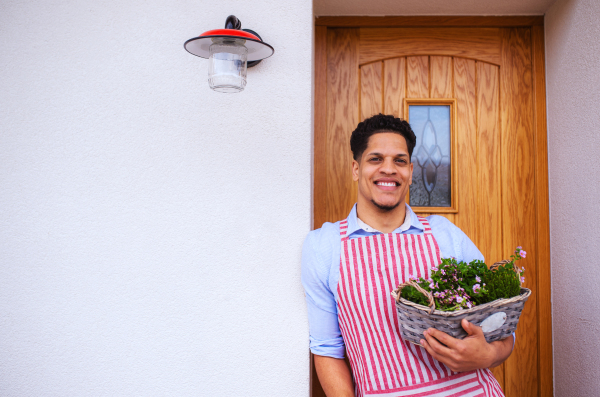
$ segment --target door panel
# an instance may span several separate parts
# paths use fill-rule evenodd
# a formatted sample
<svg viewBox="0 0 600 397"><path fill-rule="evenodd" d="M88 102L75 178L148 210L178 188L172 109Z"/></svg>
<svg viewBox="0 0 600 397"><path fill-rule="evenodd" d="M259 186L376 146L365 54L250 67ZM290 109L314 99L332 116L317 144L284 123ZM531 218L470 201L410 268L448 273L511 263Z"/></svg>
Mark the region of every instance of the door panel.
<svg viewBox="0 0 600 397"><path fill-rule="evenodd" d="M500 42L501 43L500 29L496 28L360 28L360 51L359 64L364 64L382 59L381 54L385 54L385 58L392 58L410 55L445 55L476 59L499 65L501 60Z"/></svg>
<svg viewBox="0 0 600 397"><path fill-rule="evenodd" d="M384 61L384 73L385 77L384 94L384 114L391 114L397 117L402 117L404 113L404 101L406 89L406 59L403 57L390 59Z"/></svg>
<svg viewBox="0 0 600 397"><path fill-rule="evenodd" d="M533 148L534 139L532 97L530 29L503 29L501 81L501 116L502 134L501 138L502 196L502 228L504 253L517 245L535 248L535 214L534 169L535 154ZM518 337L515 350L505 365L506 391L512 395L532 396L538 394L538 362L537 347L538 343L537 320L537 277L535 251L532 257L528 255L526 261L525 286L532 289L532 293L523 311L518 329Z"/></svg>
<svg viewBox="0 0 600 397"><path fill-rule="evenodd" d="M344 218L356 200L357 188L351 179L351 156L349 138L357 122L380 112L406 118L405 98L455 99L457 146L453 154L458 172L454 179L458 212L439 214L445 216L463 230L481 250L488 264L508 258L516 246L522 245L529 255L521 262L526 268L526 287L533 289L519 324L515 349L508 362L492 370L508 397L537 396L540 390L551 390L551 385L540 388L539 381L538 289L536 247L537 226L536 217L535 185L536 153L543 149L534 145L531 28L327 28L327 62L326 131L315 129L315 145L326 145L326 150L315 147L315 156L319 153L326 157L326 178L315 174L315 228L327 221L333 222ZM321 396L318 381L313 378L313 396ZM316 196L325 192L326 198Z"/></svg>
<svg viewBox="0 0 600 397"><path fill-rule="evenodd" d="M382 111L382 103L383 99L382 94L382 62L374 62L376 63L367 64L360 68L361 73L360 74L361 102L361 120L363 120Z"/></svg>
<svg viewBox="0 0 600 397"><path fill-rule="evenodd" d="M431 56L429 60L430 64L431 86L431 91L430 98L452 98L453 94L452 79L453 81L452 57L442 56Z"/></svg>
<svg viewBox="0 0 600 397"><path fill-rule="evenodd" d="M351 178L351 165L352 157L349 147L350 136L348 131L353 131L359 119L358 106L358 43L359 33L357 29L327 29L327 137L326 202L325 219L339 219L340 214L345 213L351 208L356 199L357 189Z"/></svg>

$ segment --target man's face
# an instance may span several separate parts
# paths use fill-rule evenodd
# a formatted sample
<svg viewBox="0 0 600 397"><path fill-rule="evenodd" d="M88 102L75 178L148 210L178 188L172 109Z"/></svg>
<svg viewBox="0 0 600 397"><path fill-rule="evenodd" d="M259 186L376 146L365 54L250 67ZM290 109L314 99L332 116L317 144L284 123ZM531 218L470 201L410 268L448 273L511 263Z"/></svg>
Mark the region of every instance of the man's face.
<svg viewBox="0 0 600 397"><path fill-rule="evenodd" d="M368 145L361 157L359 162L353 160L353 180L358 182L358 189L359 201L367 205L373 205L380 210L391 211L400 205L404 205L407 192L412 179L413 164L411 163L405 138L399 134L386 132L373 134L369 139Z"/></svg>

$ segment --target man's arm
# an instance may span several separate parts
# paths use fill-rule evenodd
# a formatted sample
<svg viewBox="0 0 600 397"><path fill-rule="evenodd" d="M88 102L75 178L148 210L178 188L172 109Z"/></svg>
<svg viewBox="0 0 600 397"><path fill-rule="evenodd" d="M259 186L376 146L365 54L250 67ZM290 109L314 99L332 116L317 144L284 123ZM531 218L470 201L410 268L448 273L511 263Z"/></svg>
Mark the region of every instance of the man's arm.
<svg viewBox="0 0 600 397"><path fill-rule="evenodd" d="M344 359L338 359L324 356L314 355L313 358L316 371L322 387L327 397L354 397L354 387L350 371Z"/></svg>
<svg viewBox="0 0 600 397"><path fill-rule="evenodd" d="M463 318L462 325L468 335L462 340L456 339L439 330L433 329L429 329L424 333L426 340L422 340L421 343L428 352L437 360L447 365L452 371L461 372L478 369L498 366L508 358L512 352L514 338L512 337L490 343L486 341L481 327L474 325Z"/></svg>

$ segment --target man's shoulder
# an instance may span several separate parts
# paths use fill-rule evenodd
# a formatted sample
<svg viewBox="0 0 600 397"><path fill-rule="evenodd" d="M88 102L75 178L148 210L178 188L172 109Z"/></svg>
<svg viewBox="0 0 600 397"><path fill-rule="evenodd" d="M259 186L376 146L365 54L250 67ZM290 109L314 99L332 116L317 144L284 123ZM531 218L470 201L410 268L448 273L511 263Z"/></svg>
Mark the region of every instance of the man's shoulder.
<svg viewBox="0 0 600 397"><path fill-rule="evenodd" d="M426 217L426 218L429 223L430 227L434 230L453 232L460 231L460 229L453 223L449 220L443 216L439 215L430 215Z"/></svg>
<svg viewBox="0 0 600 397"><path fill-rule="evenodd" d="M329 244L332 240L337 241L340 237L340 221L334 223L328 222L323 223L321 227L313 230L309 232L306 238L307 243L309 241L314 244L318 245L323 244Z"/></svg>

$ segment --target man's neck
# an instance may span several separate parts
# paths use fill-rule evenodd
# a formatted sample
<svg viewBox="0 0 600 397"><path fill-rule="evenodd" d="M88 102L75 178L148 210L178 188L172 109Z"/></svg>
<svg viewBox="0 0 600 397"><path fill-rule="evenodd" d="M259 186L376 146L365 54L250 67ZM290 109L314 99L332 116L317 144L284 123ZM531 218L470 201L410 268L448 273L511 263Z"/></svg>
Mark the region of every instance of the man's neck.
<svg viewBox="0 0 600 397"><path fill-rule="evenodd" d="M386 211L387 210L382 210L370 203L366 205L359 200L357 204L357 215L363 222L376 229L384 233L390 233L397 229L404 223L406 215L406 206L404 202L400 203L397 207L392 210Z"/></svg>

